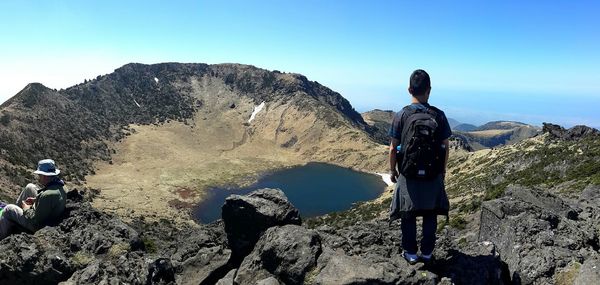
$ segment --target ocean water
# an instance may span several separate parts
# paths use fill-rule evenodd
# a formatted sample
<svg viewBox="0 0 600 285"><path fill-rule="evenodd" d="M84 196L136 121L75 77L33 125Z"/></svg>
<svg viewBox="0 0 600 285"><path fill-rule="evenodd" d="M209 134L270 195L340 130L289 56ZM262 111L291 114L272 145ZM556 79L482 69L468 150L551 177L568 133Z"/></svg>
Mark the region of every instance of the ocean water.
<svg viewBox="0 0 600 285"><path fill-rule="evenodd" d="M345 168L322 163L310 163L306 165L275 171L262 176L255 184L248 187L240 188L210 188L208 198L198 204L194 210L194 216L199 222L209 223L221 218L221 208L227 196L235 194L243 195L262 188L279 188L285 193L289 201L299 210L301 217L311 217L348 209L356 202L376 199L385 189L386 185L379 175L358 172Z"/></svg>

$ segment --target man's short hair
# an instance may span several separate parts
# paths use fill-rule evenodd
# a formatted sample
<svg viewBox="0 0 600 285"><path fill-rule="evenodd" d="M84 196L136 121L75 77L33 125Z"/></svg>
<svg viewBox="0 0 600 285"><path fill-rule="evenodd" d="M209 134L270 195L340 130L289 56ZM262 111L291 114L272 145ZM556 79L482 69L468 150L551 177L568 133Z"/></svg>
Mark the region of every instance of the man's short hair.
<svg viewBox="0 0 600 285"><path fill-rule="evenodd" d="M425 94L430 87L431 85L430 78L428 74L428 73L421 69L418 69L413 72L410 78L410 81L409 90L413 96L420 96Z"/></svg>

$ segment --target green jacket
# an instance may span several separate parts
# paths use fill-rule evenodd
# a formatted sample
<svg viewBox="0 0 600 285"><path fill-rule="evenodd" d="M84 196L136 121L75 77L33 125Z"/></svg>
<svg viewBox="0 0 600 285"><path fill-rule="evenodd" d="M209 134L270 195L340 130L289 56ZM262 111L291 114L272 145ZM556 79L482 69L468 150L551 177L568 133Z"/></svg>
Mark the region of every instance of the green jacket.
<svg viewBox="0 0 600 285"><path fill-rule="evenodd" d="M62 182L53 182L38 192L34 205L30 208L24 211L24 216L27 222L24 226L29 230L34 232L41 228L58 219L64 211L66 204L67 196Z"/></svg>

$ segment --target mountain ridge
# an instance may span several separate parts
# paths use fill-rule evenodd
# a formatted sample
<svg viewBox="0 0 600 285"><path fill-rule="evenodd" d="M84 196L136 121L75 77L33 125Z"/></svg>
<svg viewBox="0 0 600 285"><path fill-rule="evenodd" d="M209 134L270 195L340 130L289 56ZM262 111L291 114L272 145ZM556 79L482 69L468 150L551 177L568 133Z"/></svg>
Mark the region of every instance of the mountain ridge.
<svg viewBox="0 0 600 285"><path fill-rule="evenodd" d="M469 127L470 131L461 131L460 127L466 124L455 125L451 139L451 148L470 151L500 146L500 145L511 144L538 134L540 129L534 126L528 125L523 123L510 121L492 121L478 127L473 125ZM389 137L388 132L392 122L395 112L393 111L384 111L377 109L361 114L365 120L372 128L371 134L373 139L381 144L389 144Z"/></svg>
<svg viewBox="0 0 600 285"><path fill-rule="evenodd" d="M249 65L231 64L216 65L167 63L151 65L132 63L123 66L110 73L60 91L55 91L38 84L29 85L3 105L0 117L0 135L7 143L0 154L0 170L9 178L2 181L2 197L13 197L29 179L28 171L35 167L35 161L51 156L57 160L68 181L88 187L106 188L97 200L108 199L103 206L113 209L118 204L129 199L133 202L138 194L132 192L129 198L123 199L121 189L137 189L141 186L126 177L142 170L152 177L142 188L160 188L161 195L149 209L150 213L155 213L156 203L170 203L166 206L172 212L182 212L177 208L184 204L189 207L202 198L202 189L227 183L234 185L249 183L262 171L314 161L330 163L371 172L384 172L384 149L371 141L368 126L347 100L338 93L308 79L303 75L264 70ZM249 121L251 110L262 102L268 103L252 122ZM183 159L189 162L178 165L163 159L167 155L174 155L174 160ZM180 179L179 173L199 173L200 177ZM181 189L193 189L194 196L180 195ZM56 106L54 115L48 112L45 106ZM201 168L196 167L192 157L202 161ZM199 169L205 169L207 177L203 179ZM155 166L162 164L164 169L161 174ZM169 179L156 180L166 174ZM213 158L202 159L201 154ZM152 138L151 145L144 142ZM54 125L58 132L51 132ZM199 153L191 156L185 153Z"/></svg>
<svg viewBox="0 0 600 285"><path fill-rule="evenodd" d="M452 130L461 131L467 132L476 130L477 128L477 126L471 124L463 123L462 124L454 125L456 126L452 127Z"/></svg>
<svg viewBox="0 0 600 285"><path fill-rule="evenodd" d="M513 121L500 120L498 121L491 121L484 124L476 128L475 131L496 130L506 130L513 129L519 127L527 126L529 125L521 122Z"/></svg>

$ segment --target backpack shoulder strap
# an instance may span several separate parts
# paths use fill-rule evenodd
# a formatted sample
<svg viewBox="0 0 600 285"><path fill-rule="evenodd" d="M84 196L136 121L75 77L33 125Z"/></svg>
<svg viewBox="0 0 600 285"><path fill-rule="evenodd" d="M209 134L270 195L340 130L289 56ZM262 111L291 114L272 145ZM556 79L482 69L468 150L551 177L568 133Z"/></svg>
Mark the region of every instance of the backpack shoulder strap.
<svg viewBox="0 0 600 285"><path fill-rule="evenodd" d="M401 132L402 140L404 140L405 132L406 134L407 124L407 119L412 115L420 111L415 107L412 105L406 105L402 110L402 115L400 119L401 119L402 123L402 128Z"/></svg>
<svg viewBox="0 0 600 285"><path fill-rule="evenodd" d="M408 139L411 139L408 137L408 133L411 127L411 116L415 115L416 114L424 112L426 109L419 108L413 105L409 105L403 108L402 126L403 126L401 133L401 144L404 145L406 144Z"/></svg>
<svg viewBox="0 0 600 285"><path fill-rule="evenodd" d="M404 107L403 108L400 112L401 114L400 119L403 127L401 131L402 133L405 131L403 131L406 126L406 121L408 117L417 112L418 112L417 108L411 105L408 105Z"/></svg>
<svg viewBox="0 0 600 285"><path fill-rule="evenodd" d="M441 117L442 111L436 107L430 105L427 109L428 109L428 112L435 116L436 121L440 119L441 119Z"/></svg>
<svg viewBox="0 0 600 285"><path fill-rule="evenodd" d="M411 104L406 106L402 109L403 114L403 118L401 119L405 120L411 115L417 113L423 112L426 109L419 108Z"/></svg>
<svg viewBox="0 0 600 285"><path fill-rule="evenodd" d="M403 107L402 112L406 113L406 114L414 112L417 109L411 105L406 105L408 106Z"/></svg>
<svg viewBox="0 0 600 285"><path fill-rule="evenodd" d="M440 123L440 116L439 110L435 107L429 105L424 108L420 108L413 105L409 105L403 108L403 112L405 112L402 118L403 122L402 136L402 144L406 143L405 139L408 139L408 134L411 123L411 116L417 114L427 114L431 115L436 122L439 127Z"/></svg>

